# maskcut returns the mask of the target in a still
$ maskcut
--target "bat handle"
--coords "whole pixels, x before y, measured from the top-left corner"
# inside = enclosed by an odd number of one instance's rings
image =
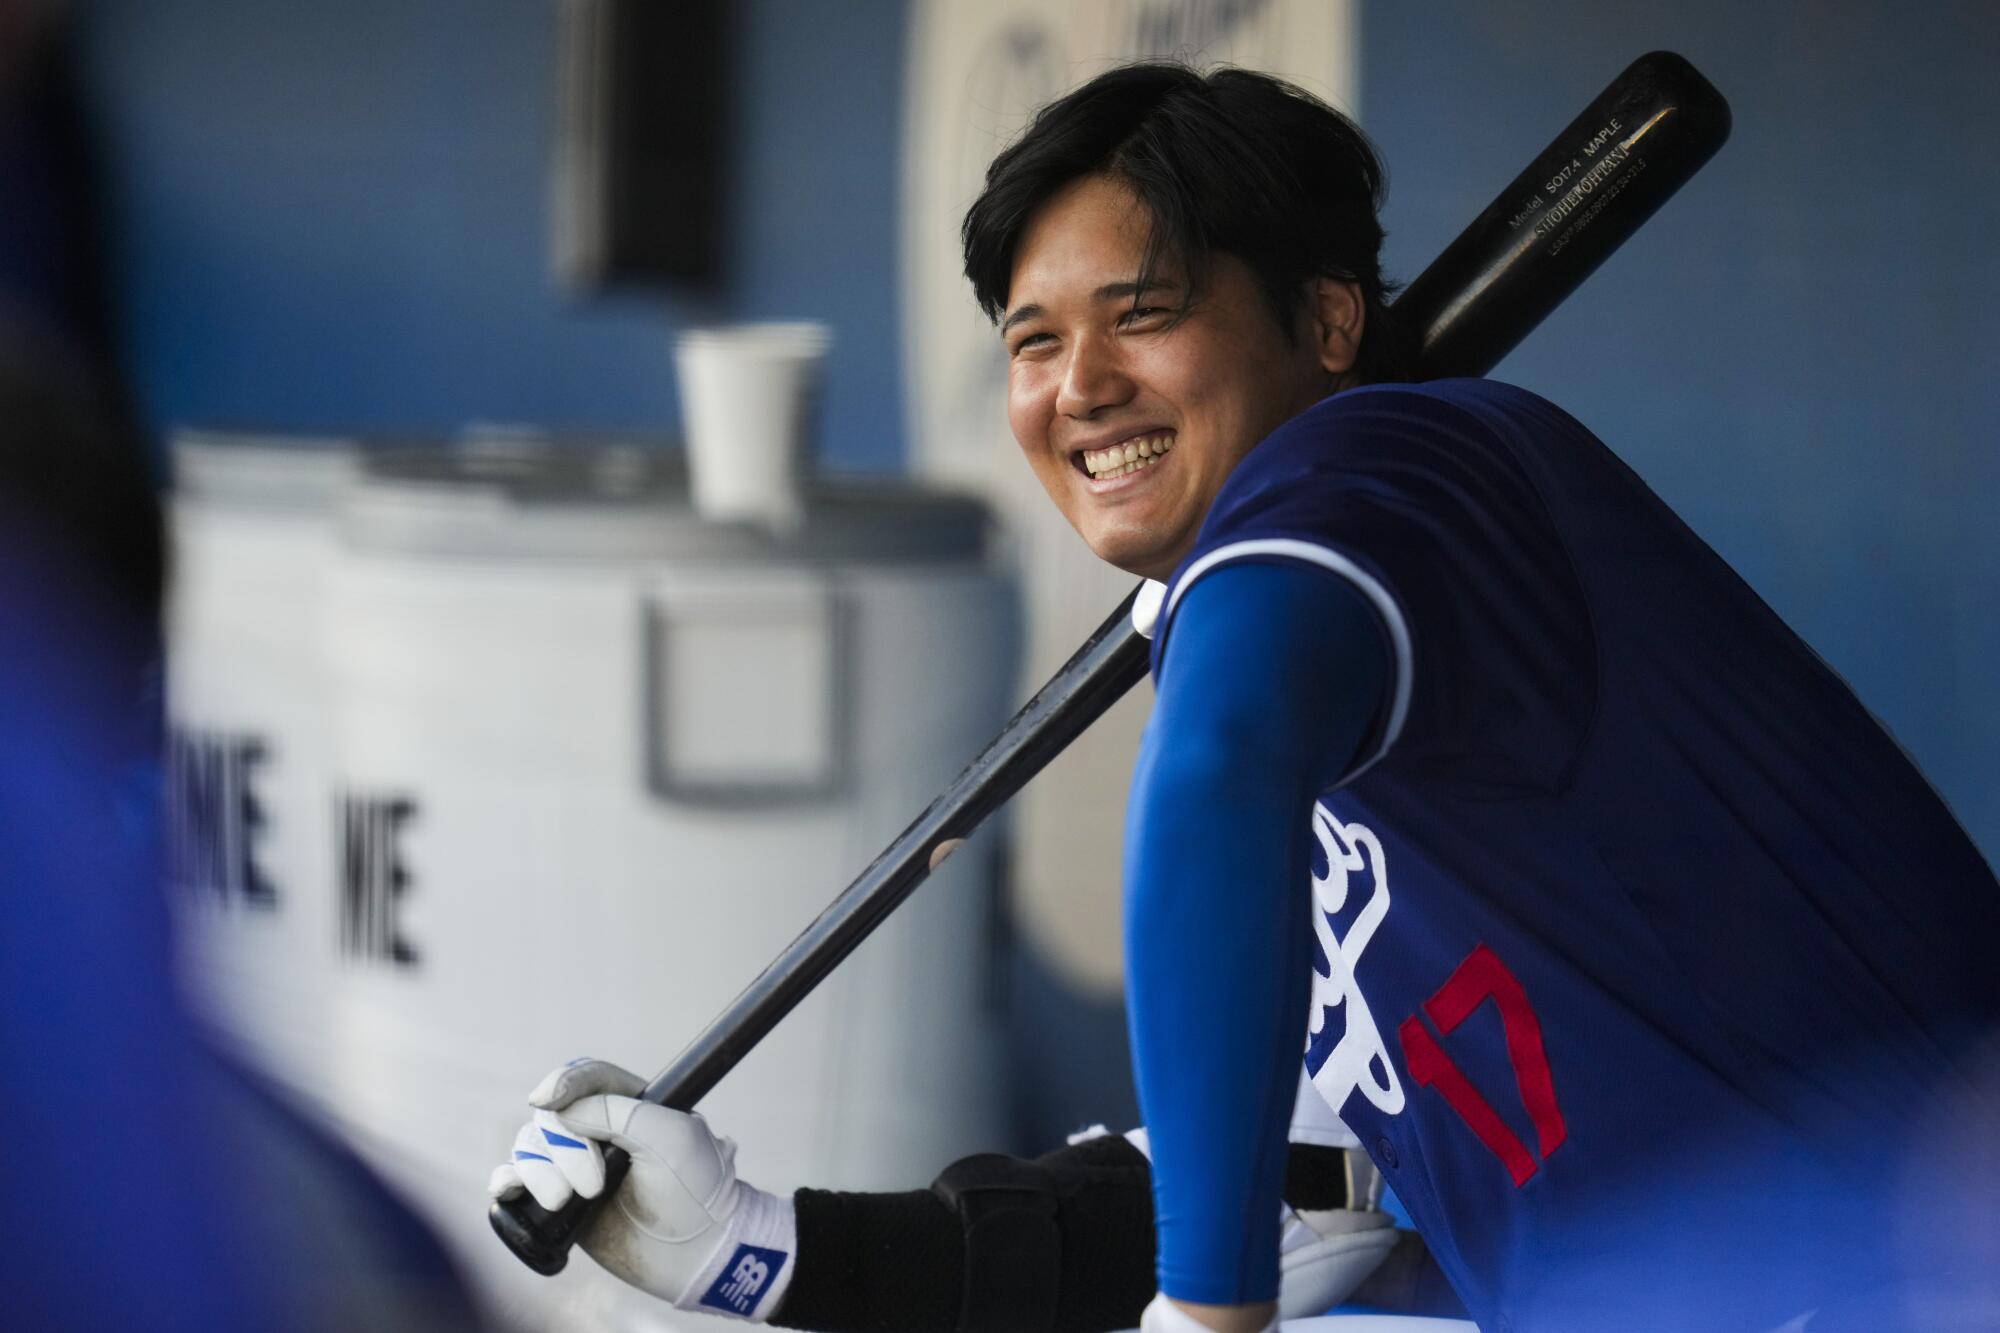
[[[604,1151],[605,1184],[598,1197],[587,1199],[574,1194],[561,1209],[552,1212],[541,1207],[525,1189],[510,1198],[494,1200],[489,1209],[489,1223],[496,1234],[523,1263],[540,1274],[553,1277],[565,1268],[570,1250],[582,1230],[617,1191],[630,1167],[630,1155],[619,1147],[607,1146]]]

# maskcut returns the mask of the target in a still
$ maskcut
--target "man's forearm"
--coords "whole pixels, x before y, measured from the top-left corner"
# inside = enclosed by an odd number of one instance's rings
[[[1275,1211],[1285,1133],[1297,1084],[1311,969],[1307,835],[1312,801],[1344,775],[1377,713],[1384,665],[1378,624],[1354,588],[1324,573],[1289,566],[1228,564],[1193,585],[1167,630],[1158,701],[1136,772],[1127,826],[1126,913],[1128,996],[1136,1076],[1153,1146],[1160,1239],[1160,1289],[1174,1299],[1219,1306],[1266,1303],[1277,1294],[1277,1234],[1261,1220]]]
[[[1057,1183],[1057,1264],[1041,1277],[1052,1286],[1046,1330],[1007,1324],[1007,1310],[978,1307],[965,1279],[970,1267],[995,1261],[980,1247],[1005,1246],[1006,1236],[973,1230],[933,1189],[890,1193],[848,1193],[803,1189],[794,1194],[798,1233],[797,1273],[772,1324],[822,1333],[927,1333],[1001,1323],[1012,1333],[1089,1333],[1132,1328],[1155,1289],[1151,1173],[1146,1158],[1122,1137],[1108,1136],[1075,1144],[1037,1159]],[[1317,1211],[1368,1207],[1371,1199],[1351,1197],[1344,1149],[1292,1143],[1287,1156],[1284,1197],[1294,1208]]]

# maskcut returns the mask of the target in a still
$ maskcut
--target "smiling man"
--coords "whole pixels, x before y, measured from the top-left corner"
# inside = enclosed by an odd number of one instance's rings
[[[1145,1135],[1089,1139],[1032,1163],[973,1157],[911,1195],[770,1197],[745,1185],[701,1119],[632,1100],[640,1079],[591,1062],[552,1073],[494,1190],[532,1189],[545,1208],[603,1187],[599,1140],[633,1152],[631,1176],[582,1243],[617,1273],[684,1306],[807,1328],[1031,1331],[1116,1328],[1141,1312],[1149,1333],[1269,1330],[1318,1264],[1323,1299],[1348,1291],[1385,1248],[1362,1149],[1403,1200],[1456,1295],[1488,1331],[1991,1328],[1989,1234],[1941,1247],[1928,1216],[1991,1217],[1959,1161],[2000,1160],[1992,1135],[1990,1044],[2000,1029],[2000,886],[1941,802],[1844,684],[1587,429],[1535,394],[1484,380],[1405,384],[1378,263],[1380,165],[1352,123],[1289,85],[1252,73],[1147,65],[1115,69],[1048,107],[996,162],[963,227],[967,275],[1007,348],[1009,421],[1029,467],[1098,557],[1167,585],[1152,649],[1158,694],[1126,813],[1127,990]]]
[[[1226,254],[1211,256],[1198,300],[1180,269],[1157,265],[1140,281],[1151,231],[1149,210],[1128,184],[1112,175],[1089,175],[1067,184],[1041,207],[1022,231],[1000,328],[1009,359],[1009,420],[1013,432],[1052,499],[1099,557],[1132,572],[1163,581],[1191,546],[1216,494],[1250,449],[1286,420],[1338,389],[1354,365],[1363,328],[1363,299],[1356,283],[1317,278],[1279,323],[1246,263]]]
[[[1392,368],[1374,209],[1382,178],[1366,142],[1345,119],[1274,81],[1228,72],[1206,81],[1179,67],[1141,66],[1109,74],[1045,111],[1021,142],[997,159],[964,227],[968,274],[1007,349],[1009,426],[1046,491],[1097,556],[1130,572],[1165,582],[1188,556],[1225,485],[1256,446],[1292,418],[1358,380],[1364,344],[1378,374]],[[1249,634],[1247,663],[1225,649],[1211,665],[1225,675],[1266,661],[1312,697],[1303,706],[1256,688],[1208,693],[1196,710],[1179,706],[1181,690],[1163,694],[1134,792],[1128,851],[1147,859],[1128,873],[1128,954],[1143,1106],[1166,1114],[1165,1136],[1153,1131],[1162,1286],[1214,1329],[1264,1329],[1276,1316],[1277,1232],[1242,1223],[1277,1203],[1308,969],[1303,841],[1315,793],[1334,784],[1377,713],[1389,666],[1369,608],[1350,586],[1288,569],[1244,571],[1216,634]],[[1148,1329],[1199,1326],[1163,1297],[1146,1311]],[[1317,180],[1254,148],[1262,141],[1329,169]],[[1239,968],[1216,970],[1206,942],[1234,937]],[[1220,168],[1233,155],[1239,166],[1208,182],[1192,178],[1190,167]],[[1244,896],[1221,888],[1245,875],[1266,891]],[[1189,1053],[1199,1058],[1198,1088],[1185,1087]]]
[[[1145,1312],[1146,1330],[1265,1330],[1275,1321],[1278,1192],[1300,1045],[1313,1086],[1368,1148],[1481,1327],[1501,1329],[1934,1327],[1951,1280],[1891,1239],[1911,1221],[1900,1184],[1930,1138],[1977,1119],[1976,1052],[2000,1022],[2000,972],[1982,961],[2000,919],[1993,875],[1915,769],[1837,677],[1582,426],[1534,394],[1481,380],[1402,385],[1378,264],[1380,167],[1350,122],[1294,88],[1252,73],[1145,66],[1114,70],[1053,105],[995,162],[963,228],[968,277],[1006,344],[1012,433],[1052,499],[1099,558],[1168,585],[1154,643],[1157,706],[1138,763],[1126,830],[1127,967],[1136,1074],[1151,1141],[1161,1294]]]

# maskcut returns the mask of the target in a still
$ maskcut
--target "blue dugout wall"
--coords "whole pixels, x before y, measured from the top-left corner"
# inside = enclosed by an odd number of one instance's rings
[[[824,405],[823,455],[843,470],[893,471],[902,460],[901,359],[895,352],[894,220],[905,0],[757,0],[737,6],[734,178],[726,207],[734,231],[726,281],[704,296],[629,295],[584,303],[565,296],[550,278],[549,151],[555,129],[557,6],[549,0],[348,0],[322,5],[269,0],[97,0],[83,8],[83,71],[106,163],[127,363],[152,423],[242,424],[288,430],[451,431],[470,421],[675,432],[679,407],[669,351],[674,330],[719,319],[824,318],[837,330]]]
[[[1409,276],[1625,61],[1656,45],[1682,50],[1722,87],[1736,107],[1735,138],[1705,174],[1497,373],[1555,397],[1605,436],[1849,679],[1917,757],[1988,852],[2000,849],[2000,718],[1991,665],[2000,650],[2000,378],[1990,365],[2000,348],[2000,178],[1990,168],[2000,16],[1981,3],[1676,4],[1363,0],[1363,116],[1392,164],[1390,268]],[[335,6],[240,0],[100,0],[85,9],[84,74],[106,158],[125,354],[152,423],[252,423],[284,430],[449,430],[472,420],[673,431],[678,414],[667,350],[674,329],[713,318],[813,315],[836,325],[823,452],[836,467],[893,471],[905,456],[896,316],[895,200],[906,8],[902,0],[744,0],[732,278],[713,297],[569,303],[547,279],[546,149],[552,121],[554,8],[544,0],[350,0]]]
[[[2000,849],[2000,378],[1992,366],[2000,350],[2000,177],[1986,165],[2000,116],[1987,90],[2000,59],[2000,12],[1979,4],[1863,2],[1750,6],[1707,0],[1652,6],[1553,0],[1510,6],[1455,0],[1410,7],[1379,0],[1364,7],[1364,120],[1391,164],[1389,265],[1410,276],[1631,56],[1661,46],[1685,53],[1733,102],[1734,136],[1709,167],[1495,374],[1552,396],[1605,438],[1837,668],[1915,756],[1989,855]]]

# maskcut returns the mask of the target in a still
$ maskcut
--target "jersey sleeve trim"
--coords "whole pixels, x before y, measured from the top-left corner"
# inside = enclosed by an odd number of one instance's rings
[[[1394,657],[1394,682],[1387,719],[1375,750],[1342,779],[1343,785],[1358,777],[1387,755],[1402,731],[1412,693],[1413,659],[1410,634],[1399,604],[1378,579],[1343,554],[1317,544],[1293,538],[1258,538],[1229,543],[1207,552],[1190,564],[1175,581],[1159,620],[1156,636],[1164,633],[1181,598],[1202,576],[1225,564],[1246,559],[1271,558],[1301,562],[1330,571],[1356,588],[1374,607],[1388,634]]]

